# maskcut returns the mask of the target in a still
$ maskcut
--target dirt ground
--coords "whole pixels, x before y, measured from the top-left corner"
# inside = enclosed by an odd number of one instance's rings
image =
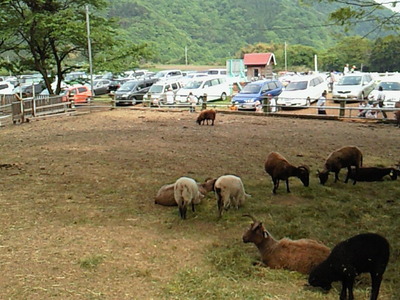
[[[54,117],[28,123],[0,128],[0,299],[158,299],[163,292],[159,287],[181,267],[199,264],[192,252],[201,253],[206,245],[224,239],[226,234],[235,234],[228,227],[223,231],[213,224],[196,220],[199,230],[191,230],[191,222],[180,222],[177,210],[154,205],[153,198],[161,185],[173,182],[180,176],[190,176],[199,181],[224,174],[239,174],[252,189],[259,185],[269,198],[272,186],[262,167],[264,159],[270,151],[279,151],[296,164],[307,163],[313,172],[321,168],[326,157],[331,151],[344,145],[357,145],[363,150],[366,165],[375,163],[393,165],[399,162],[399,129],[387,124],[300,119],[229,114],[217,114],[216,126],[200,126],[195,123],[196,115],[188,112],[162,112],[142,110],[121,109],[74,116]],[[177,225],[187,230],[183,233],[173,230]],[[286,204],[296,198],[286,198]]]

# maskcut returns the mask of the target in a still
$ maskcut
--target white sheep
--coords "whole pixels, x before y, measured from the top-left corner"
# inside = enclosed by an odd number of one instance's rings
[[[287,238],[284,238],[278,241],[273,238],[264,228],[261,222],[256,220],[252,215],[242,215],[252,218],[253,222],[248,230],[244,233],[242,238],[244,243],[254,243],[257,247],[260,253],[263,264],[273,269],[284,269],[299,272],[305,274],[309,274],[313,269],[327,258],[330,253],[330,249],[318,241],[307,239],[292,240]]]
[[[182,219],[186,219],[187,206],[191,204],[193,213],[195,210],[195,204],[199,204],[204,196],[199,191],[198,185],[194,179],[186,177],[181,177],[175,182],[174,187],[174,197],[179,209],[180,215]]]
[[[219,216],[221,218],[223,209],[228,210],[231,204],[237,208],[243,205],[246,197],[251,197],[250,195],[245,193],[244,186],[240,177],[233,175],[223,175],[217,179],[214,186],[214,190],[216,194]]]

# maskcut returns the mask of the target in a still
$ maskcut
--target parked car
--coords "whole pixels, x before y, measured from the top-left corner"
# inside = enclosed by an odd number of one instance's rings
[[[23,98],[28,97],[33,97],[33,95],[37,95],[41,93],[45,88],[45,87],[44,83],[40,82],[41,83],[36,83],[24,85],[21,85],[14,88],[13,93],[16,94],[22,95]]]
[[[188,97],[190,92],[196,97],[200,103],[203,101],[204,94],[207,94],[207,101],[211,101],[220,99],[224,101],[230,93],[230,89],[225,77],[208,76],[206,77],[201,77],[189,82],[176,93],[176,102],[187,102]]]
[[[144,95],[148,92],[150,88],[157,80],[153,79],[147,79],[145,80],[130,80],[124,83],[115,93],[115,100],[117,105],[122,104],[135,105],[139,102],[143,102]]]
[[[79,86],[74,86],[63,89],[61,93],[59,94],[63,96],[63,101],[72,101],[72,100],[76,103],[83,103],[88,101],[92,96],[93,95],[91,90],[90,87],[83,85]]]
[[[226,76],[227,74],[227,73],[226,69],[210,69],[206,71],[209,76],[217,75],[215,76]]]
[[[400,77],[395,77],[397,78],[391,78],[383,79],[370,94],[369,93],[368,99],[372,101],[376,100],[379,86],[381,86],[383,90],[383,94],[385,95],[384,106],[390,108],[394,108],[396,102],[400,101]]]
[[[263,104],[265,99],[269,97],[275,97],[279,96],[282,92],[283,86],[281,82],[277,80],[261,80],[249,83],[237,94],[232,98],[231,103],[239,109],[244,110],[255,110],[258,103]]]
[[[112,81],[108,79],[97,79],[93,81],[93,95],[103,95],[108,93],[108,87],[111,83]],[[84,85],[86,85],[89,87],[90,87],[90,83],[86,84]]]
[[[179,70],[164,70],[156,73],[156,74],[152,77],[155,78],[158,80],[167,80],[173,78],[179,78],[183,76],[182,72]]]
[[[169,80],[159,81],[153,84],[145,95],[145,99],[148,99],[150,96],[151,105],[157,105],[165,103],[166,99],[166,97],[165,93],[171,88],[174,93],[175,94],[182,87],[180,82],[178,77],[178,79],[173,79]]]
[[[14,86],[9,82],[5,81],[1,81],[0,84],[0,94],[3,95],[8,95],[13,94]]]
[[[375,82],[372,77],[369,73],[351,73],[343,76],[335,83],[333,87],[332,96],[335,102],[339,102],[341,98],[342,99],[357,101],[362,99],[366,99],[375,86]]]
[[[204,77],[208,76],[208,74],[204,72],[196,72],[194,73],[190,73],[183,77],[182,78],[180,81],[183,87],[184,86],[189,82],[200,77]]]
[[[129,81],[129,79],[123,78],[121,79],[116,79],[112,80],[110,84],[108,86],[108,93],[111,93],[117,91],[125,82]]]
[[[283,108],[287,107],[306,106],[310,106],[312,102],[316,102],[321,95],[323,91],[329,89],[326,82],[321,75],[317,74],[312,75],[305,75],[297,77],[290,81],[290,82],[278,97],[277,104]]]

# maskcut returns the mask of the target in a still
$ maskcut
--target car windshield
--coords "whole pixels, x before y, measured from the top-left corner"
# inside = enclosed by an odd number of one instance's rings
[[[296,81],[294,82],[290,82],[287,86],[285,90],[287,91],[304,90],[307,88],[308,82],[309,81]]]
[[[137,86],[138,82],[136,81],[129,81],[125,83],[120,87],[119,91],[130,91],[132,90]]]
[[[360,85],[362,77],[360,76],[346,76],[341,78],[340,78],[337,84],[338,85]]]
[[[376,88],[376,90],[378,90],[380,85],[381,87],[382,85],[383,91],[400,91],[400,82],[381,82]]]
[[[156,78],[161,78],[166,77],[167,73],[168,72],[163,71],[165,72],[159,71],[161,72],[157,72],[154,76]]]
[[[163,85],[152,85],[149,90],[150,93],[162,93],[163,91]]]
[[[262,86],[257,84],[247,84],[240,92],[240,94],[255,94],[259,93],[260,90]]]
[[[202,82],[203,81],[191,81],[187,83],[184,87],[184,89],[197,89],[201,86]]]

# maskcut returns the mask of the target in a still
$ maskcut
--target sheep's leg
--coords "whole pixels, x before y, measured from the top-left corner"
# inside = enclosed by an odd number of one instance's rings
[[[186,219],[186,206],[179,206],[179,210],[181,218],[182,219]]]
[[[286,179],[286,182],[287,192],[290,193],[289,184],[289,179]]]
[[[214,120],[212,120],[212,124],[210,125],[214,126]]]
[[[273,183],[274,187],[273,189],[273,193],[276,194],[276,190],[278,189],[279,185],[279,179],[273,179]]]
[[[347,300],[347,285],[346,280],[343,280],[342,283],[342,288],[340,294],[340,300]]]
[[[222,197],[220,193],[221,193],[221,189],[217,188],[216,191],[217,202],[218,210],[218,216],[220,217],[222,216],[222,212],[223,206]]]
[[[339,182],[339,176],[338,178],[339,171],[337,172],[335,172],[335,182],[334,180],[335,184],[338,180]]]
[[[192,204],[192,212],[195,212],[195,206],[193,201]]]
[[[377,300],[382,279],[382,274],[378,272],[371,272],[370,274],[371,276],[372,286],[370,300]]]

